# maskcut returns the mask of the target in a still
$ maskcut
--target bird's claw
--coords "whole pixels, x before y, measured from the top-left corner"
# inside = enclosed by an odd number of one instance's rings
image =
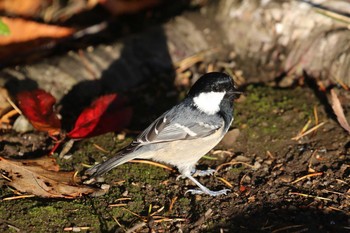
[[[207,194],[211,196],[227,195],[227,191],[228,192],[232,191],[229,189],[223,189],[218,191],[214,191],[208,190],[209,191],[204,191],[200,189],[190,189],[186,191],[185,194],[188,193],[195,194],[193,195],[200,194]]]

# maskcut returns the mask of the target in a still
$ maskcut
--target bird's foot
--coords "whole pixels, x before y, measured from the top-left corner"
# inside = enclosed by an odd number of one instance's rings
[[[193,174],[194,177],[198,176],[202,177],[203,176],[210,176],[212,175],[217,171],[213,169],[208,169],[206,170],[195,170]]]
[[[190,189],[186,191],[185,194],[188,193],[195,194],[193,195],[198,194],[207,194],[211,196],[227,195],[227,191],[228,192],[232,191],[229,189],[223,189],[218,191],[214,191],[210,190],[209,189],[204,191],[201,189]]]
[[[183,179],[187,178],[187,177],[183,175],[179,175],[176,177],[176,181],[180,181],[178,180]]]

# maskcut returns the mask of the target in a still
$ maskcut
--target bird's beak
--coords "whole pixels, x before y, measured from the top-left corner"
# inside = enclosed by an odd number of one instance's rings
[[[230,92],[230,94],[235,98],[233,99],[238,99],[239,98],[242,93],[243,95],[243,92],[235,90],[235,91]]]

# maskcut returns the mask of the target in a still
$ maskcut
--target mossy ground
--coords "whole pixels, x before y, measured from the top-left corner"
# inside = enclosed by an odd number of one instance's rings
[[[108,193],[99,197],[82,197],[74,200],[27,198],[0,202],[0,232],[36,232],[63,232],[66,227],[88,227],[86,232],[121,232],[146,219],[148,227],[139,228],[142,233],[151,230],[167,232],[178,230],[197,232],[217,232],[221,229],[226,232],[269,232],[290,226],[301,231],[342,232],[348,229],[349,200],[346,193],[349,188],[348,168],[342,166],[350,162],[345,148],[349,138],[336,124],[328,118],[320,102],[308,88],[299,87],[291,89],[276,89],[268,86],[252,85],[246,88],[244,97],[236,105],[234,127],[240,129],[240,134],[232,147],[223,149],[233,152],[233,155],[211,155],[219,160],[202,159],[198,164],[214,167],[224,162],[233,161],[237,158],[244,159],[247,164],[260,164],[256,170],[240,165],[229,166],[219,171],[216,177],[203,177],[198,180],[214,190],[226,187],[217,177],[222,177],[232,185],[232,191],[227,196],[213,197],[184,194],[193,184],[187,180],[176,180],[178,173],[171,172],[162,168],[144,164],[127,163],[114,169],[105,176],[106,182],[112,186]],[[81,170],[84,164],[91,164],[95,161],[101,161],[129,143],[136,134],[130,134],[123,140],[118,140],[115,134],[110,133],[76,143],[72,150],[72,159],[59,161],[64,170]],[[317,107],[319,121],[327,121],[326,126],[296,142],[291,140],[303,127],[310,118],[314,122],[314,106]],[[324,173],[324,175],[305,179],[296,183],[292,181],[310,172],[310,168]],[[4,184],[0,192],[0,198],[15,196],[14,192]],[[316,160],[312,157],[315,150],[320,151]],[[163,217],[164,222],[158,222],[157,216]],[[106,153],[100,150],[96,145],[110,152]],[[112,208],[111,204],[120,204]],[[284,232],[289,232],[288,227]]]

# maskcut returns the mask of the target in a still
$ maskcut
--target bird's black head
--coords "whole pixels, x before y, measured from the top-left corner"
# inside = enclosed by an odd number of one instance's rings
[[[188,97],[198,109],[207,114],[212,115],[224,111],[228,112],[232,112],[233,104],[233,100],[239,97],[240,93],[236,88],[233,79],[228,75],[223,73],[215,72],[204,74],[195,84],[194,84],[188,94]]]
[[[218,92],[216,93],[224,92],[226,93],[226,97],[232,98],[232,100],[238,98],[240,94],[241,93],[237,90],[233,80],[230,76],[224,73],[216,72],[213,72],[205,74],[204,75],[197,80],[197,81],[192,87],[188,94],[190,96],[195,97],[202,93],[203,93]]]
[[[221,116],[224,120],[225,124],[225,129],[228,129],[233,119],[232,113],[233,111],[233,103],[234,99],[238,98],[241,93],[236,88],[233,79],[228,75],[223,73],[213,72],[204,75],[194,84],[188,94],[188,96],[186,99],[193,107],[204,113],[208,115],[217,115]]]

